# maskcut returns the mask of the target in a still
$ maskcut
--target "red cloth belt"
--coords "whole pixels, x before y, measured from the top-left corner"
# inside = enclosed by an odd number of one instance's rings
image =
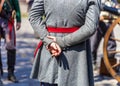
[[[67,28],[59,27],[47,27],[47,31],[49,32],[56,33],[71,33],[79,29],[79,27],[71,27]],[[34,57],[35,57],[38,50],[42,45],[42,41],[40,41],[39,44],[38,43],[36,50],[35,48]]]
[[[79,29],[79,27],[70,27],[66,28],[60,27],[47,27],[48,32],[59,33],[71,33]]]
[[[42,46],[43,42],[41,41],[40,41],[37,46],[34,52],[34,58],[36,56],[38,49]]]

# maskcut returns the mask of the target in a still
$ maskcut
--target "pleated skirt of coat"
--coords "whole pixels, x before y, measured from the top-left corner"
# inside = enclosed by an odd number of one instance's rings
[[[30,78],[37,79],[41,82],[44,82],[54,84],[58,84],[58,86],[94,86],[93,74],[91,58],[91,53],[89,43],[89,41],[86,41],[72,47],[68,47],[63,51],[59,57],[52,57],[51,55],[44,45],[39,49],[35,58],[34,61],[31,73]]]

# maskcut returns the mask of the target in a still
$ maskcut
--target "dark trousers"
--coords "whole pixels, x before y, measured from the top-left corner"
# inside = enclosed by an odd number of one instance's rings
[[[100,43],[102,39],[102,37],[103,39],[108,29],[110,24],[108,23],[106,23],[102,21],[100,21],[99,24],[99,29],[98,27],[95,33],[91,38],[90,41],[91,39],[91,50],[93,57],[93,63],[96,64],[97,56],[97,51]],[[109,38],[108,43],[107,49],[110,50],[116,50],[116,44],[115,40],[110,39]],[[107,56],[111,57],[114,57],[115,54],[110,54]],[[110,37],[114,37],[114,32],[112,32],[110,36]]]
[[[15,64],[16,58],[16,50],[7,50],[7,61],[8,69],[8,73],[14,73]],[[1,72],[3,68],[2,67],[2,61],[1,52],[1,48],[0,50],[0,71],[1,69],[0,73]]]

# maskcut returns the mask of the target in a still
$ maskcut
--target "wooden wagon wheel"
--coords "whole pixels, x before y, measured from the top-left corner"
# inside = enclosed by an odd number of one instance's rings
[[[114,21],[106,33],[104,38],[103,49],[103,53],[104,57],[103,57],[105,65],[107,69],[114,79],[115,78],[119,83],[120,81],[120,75],[115,71],[115,67],[119,67],[120,65],[120,63],[117,63],[113,65],[110,64],[108,57],[108,52],[110,51],[107,50],[108,42],[110,35],[115,27],[115,26],[120,24],[120,18],[118,18],[115,20]],[[120,53],[120,51],[113,51],[110,53]],[[120,42],[120,39],[112,38],[114,40]]]

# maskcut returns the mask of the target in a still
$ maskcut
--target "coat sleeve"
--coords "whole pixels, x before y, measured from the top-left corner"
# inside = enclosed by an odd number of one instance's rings
[[[81,26],[79,30],[78,30],[63,37],[57,37],[56,40],[57,38],[57,43],[63,48],[68,46],[72,46],[80,43],[88,39],[95,31],[98,25],[99,19],[100,9],[101,5],[100,7],[100,1],[96,0],[92,0],[92,1],[89,0],[88,5],[84,5],[89,7],[88,8],[86,12],[85,22],[84,25]]]
[[[17,22],[21,22],[21,15],[20,8],[18,0],[15,1],[13,0],[13,5],[16,12],[16,20]]]
[[[35,0],[33,3],[33,4],[29,12],[29,20],[32,26],[33,30],[37,33],[38,33],[38,34],[40,38],[40,40],[42,40],[46,45],[52,42],[52,40],[47,38],[46,36],[49,34],[47,30],[46,29],[46,24],[44,18],[43,20],[44,12],[44,1],[42,0]]]

